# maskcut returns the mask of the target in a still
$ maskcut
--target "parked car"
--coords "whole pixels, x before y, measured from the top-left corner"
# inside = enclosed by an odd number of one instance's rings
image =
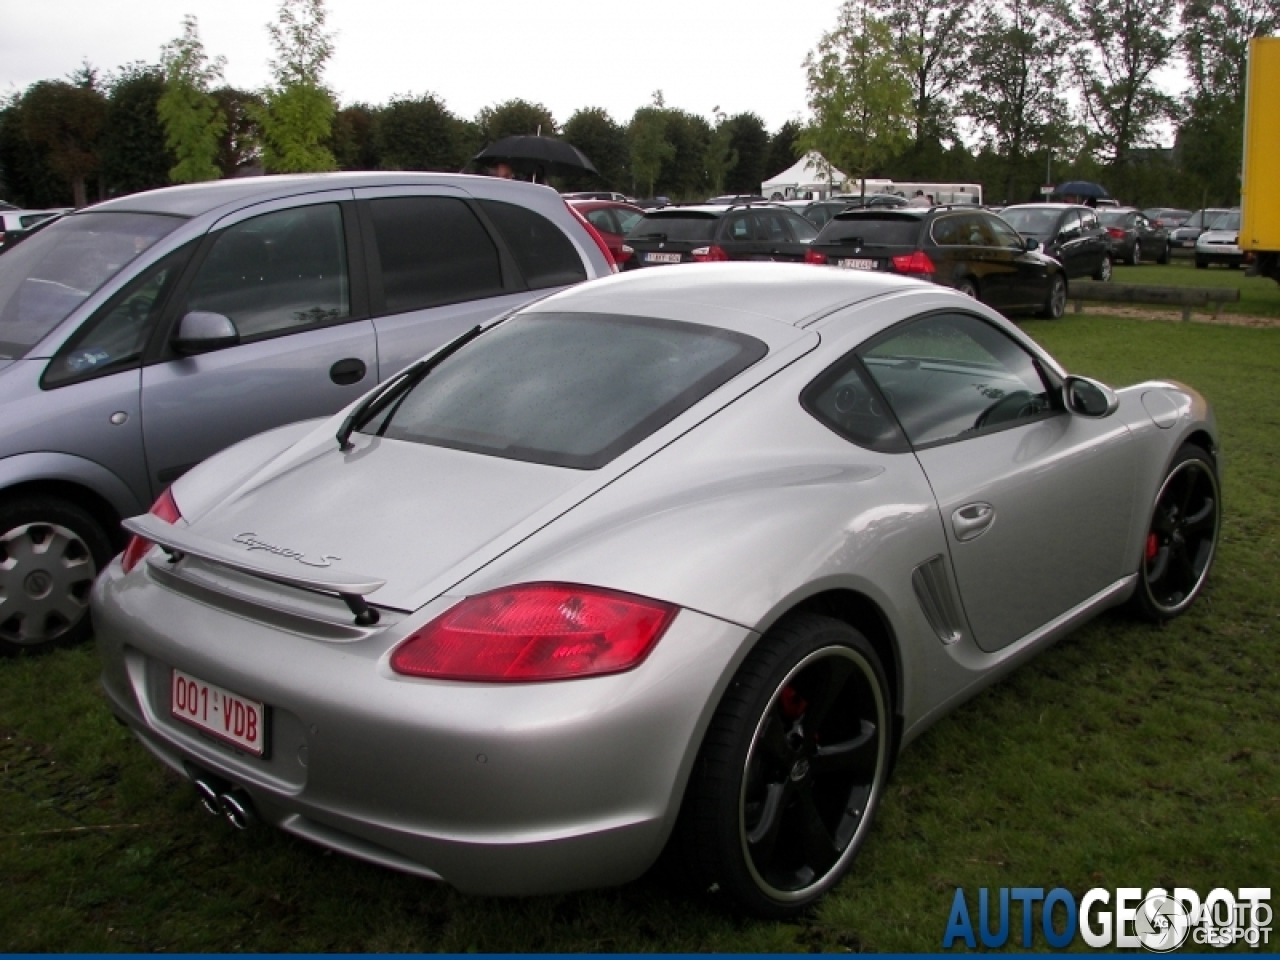
[[[49,210],[17,210],[0,212],[0,253],[7,251],[37,230],[68,212],[67,208]]]
[[[282,424],[333,412],[460,332],[553,289],[612,272],[607,252],[549,188],[486,177],[391,173],[237,179],[137,193],[66,216],[0,258],[0,653],[33,652],[85,636],[89,584],[123,542],[118,519],[135,514],[188,468],[242,438]]]
[[[1182,225],[1191,215],[1191,211],[1179,208],[1154,207],[1145,209],[1141,212],[1155,225],[1170,230]]]
[[[626,243],[635,253],[622,267],[630,269],[682,263],[736,260],[772,260],[801,262],[818,231],[809,221],[787,208],[771,203],[756,205],[726,206],[699,205],[681,206],[651,211],[628,232]]]
[[[568,200],[570,206],[579,212],[602,236],[616,264],[623,265],[632,255],[632,250],[625,245],[625,235],[644,215],[644,210],[632,204],[606,200]]]
[[[1171,231],[1170,238],[1170,246],[1174,251],[1193,252],[1195,247],[1195,241],[1211,222],[1221,215],[1228,212],[1228,208],[1205,208],[1192,213],[1185,222]]]
[[[1170,235],[1169,231],[1152,223],[1140,210],[1122,207],[1109,209],[1097,209],[1098,220],[1111,238],[1114,259],[1125,261],[1134,266],[1145,258],[1150,259],[1153,254],[1157,263],[1164,264],[1169,262],[1170,248]]]
[[[702,269],[645,270],[570,289],[526,307],[328,420],[293,425],[247,440],[180,478],[147,515],[127,521],[135,538],[95,584],[92,600],[108,704],[158,759],[191,777],[208,808],[239,824],[251,816],[335,851],[485,895],[526,895],[624,883],[644,873],[667,843],[694,883],[773,919],[798,915],[840,882],[869,834],[896,756],[940,717],[1101,611],[1124,602],[1157,623],[1186,612],[1207,582],[1221,525],[1216,424],[1207,400],[1190,388],[1160,380],[1118,390],[1070,374],[1020,329],[973,299],[899,277],[780,264],[715,264]]]
[[[712,197],[705,201],[706,205],[760,203],[767,202],[766,198],[757,194],[735,194],[733,195],[723,195]]]
[[[907,198],[894,194],[869,194],[864,196],[859,194],[837,194],[831,199],[843,201],[851,208],[869,207],[874,208],[898,208],[908,206],[910,202]]]
[[[1110,281],[1112,273],[1112,253],[1110,236],[1100,223],[1095,210],[1083,205],[1051,203],[1013,205],[1003,208],[1000,217],[1022,235],[1037,240],[1046,255],[1058,260],[1063,266],[1068,278],[1090,277],[1100,281]]]
[[[1241,211],[1237,209],[1225,212],[1212,221],[1196,240],[1195,251],[1195,266],[1199,269],[1205,269],[1211,264],[1218,263],[1225,264],[1233,269],[1239,269],[1244,260],[1244,254],[1239,245],[1239,231],[1241,223]]]
[[[897,273],[948,286],[1003,311],[1037,310],[1054,319],[1063,315],[1067,296],[1067,278],[1061,263],[1035,250],[1036,241],[1027,241],[997,215],[970,208],[908,208],[849,210],[830,221],[813,243],[805,260],[810,263],[864,271]]]

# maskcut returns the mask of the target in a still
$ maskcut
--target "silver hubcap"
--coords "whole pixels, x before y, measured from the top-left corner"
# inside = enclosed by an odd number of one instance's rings
[[[36,522],[16,527],[0,535],[0,639],[20,645],[36,645],[55,640],[73,628],[87,614],[90,589],[97,572],[92,554],[85,542],[71,530],[56,524]]]
[[[1101,268],[1101,279],[1105,281],[1110,279],[1112,271],[1112,265],[1109,257],[1103,260]]]

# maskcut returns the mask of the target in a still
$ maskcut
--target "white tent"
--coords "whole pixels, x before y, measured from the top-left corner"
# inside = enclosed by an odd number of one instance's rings
[[[811,199],[824,198],[842,188],[847,178],[845,174],[832,166],[817,151],[811,151],[788,168],[762,184],[761,194],[766,198],[805,199],[807,194],[812,194]]]

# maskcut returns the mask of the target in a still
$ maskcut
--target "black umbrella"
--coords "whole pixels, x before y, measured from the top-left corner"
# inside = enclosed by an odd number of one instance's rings
[[[565,141],[543,136],[528,135],[507,136],[488,146],[473,157],[473,162],[484,165],[491,165],[501,162],[509,164],[514,170],[524,173],[536,173],[539,169],[548,175],[561,175],[583,172],[598,173],[591,161],[578,149]]]
[[[1085,181],[1071,181],[1057,186],[1054,192],[1058,195],[1065,196],[1069,195],[1074,196],[1092,198],[1109,198],[1110,194],[1104,187],[1096,183]]]

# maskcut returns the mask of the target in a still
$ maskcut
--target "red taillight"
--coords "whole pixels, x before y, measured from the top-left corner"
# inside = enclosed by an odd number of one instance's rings
[[[936,266],[924,251],[917,250],[912,253],[892,257],[893,268],[897,272],[905,274],[933,274]]]
[[[634,254],[634,249],[625,244],[620,247],[618,252],[615,256],[616,262],[620,264],[628,262]]]
[[[729,260],[728,254],[722,248],[717,245],[711,245],[693,249],[690,253],[695,262],[720,262]]]
[[[1107,228],[1107,232],[1109,236],[1115,239],[1123,239],[1126,234],[1125,230],[1112,227],[1114,228]]]
[[[129,573],[142,559],[154,544],[150,541],[135,535],[130,538],[122,557],[122,566],[125,573]],[[181,514],[172,496],[170,489],[166,489],[152,506],[149,512],[171,525],[181,518]]]
[[[809,247],[805,253],[804,262],[808,264],[821,265],[826,265],[828,261],[826,255]]]
[[[389,664],[396,673],[412,676],[464,681],[521,682],[577,678],[628,671],[642,662],[670,624],[678,609],[670,604],[600,588],[556,583],[539,583],[506,588],[467,598],[416,632],[394,651]]]
[[[612,273],[618,273],[619,269],[614,257],[602,235],[580,212],[566,201],[567,208],[587,231],[608,263]]]

